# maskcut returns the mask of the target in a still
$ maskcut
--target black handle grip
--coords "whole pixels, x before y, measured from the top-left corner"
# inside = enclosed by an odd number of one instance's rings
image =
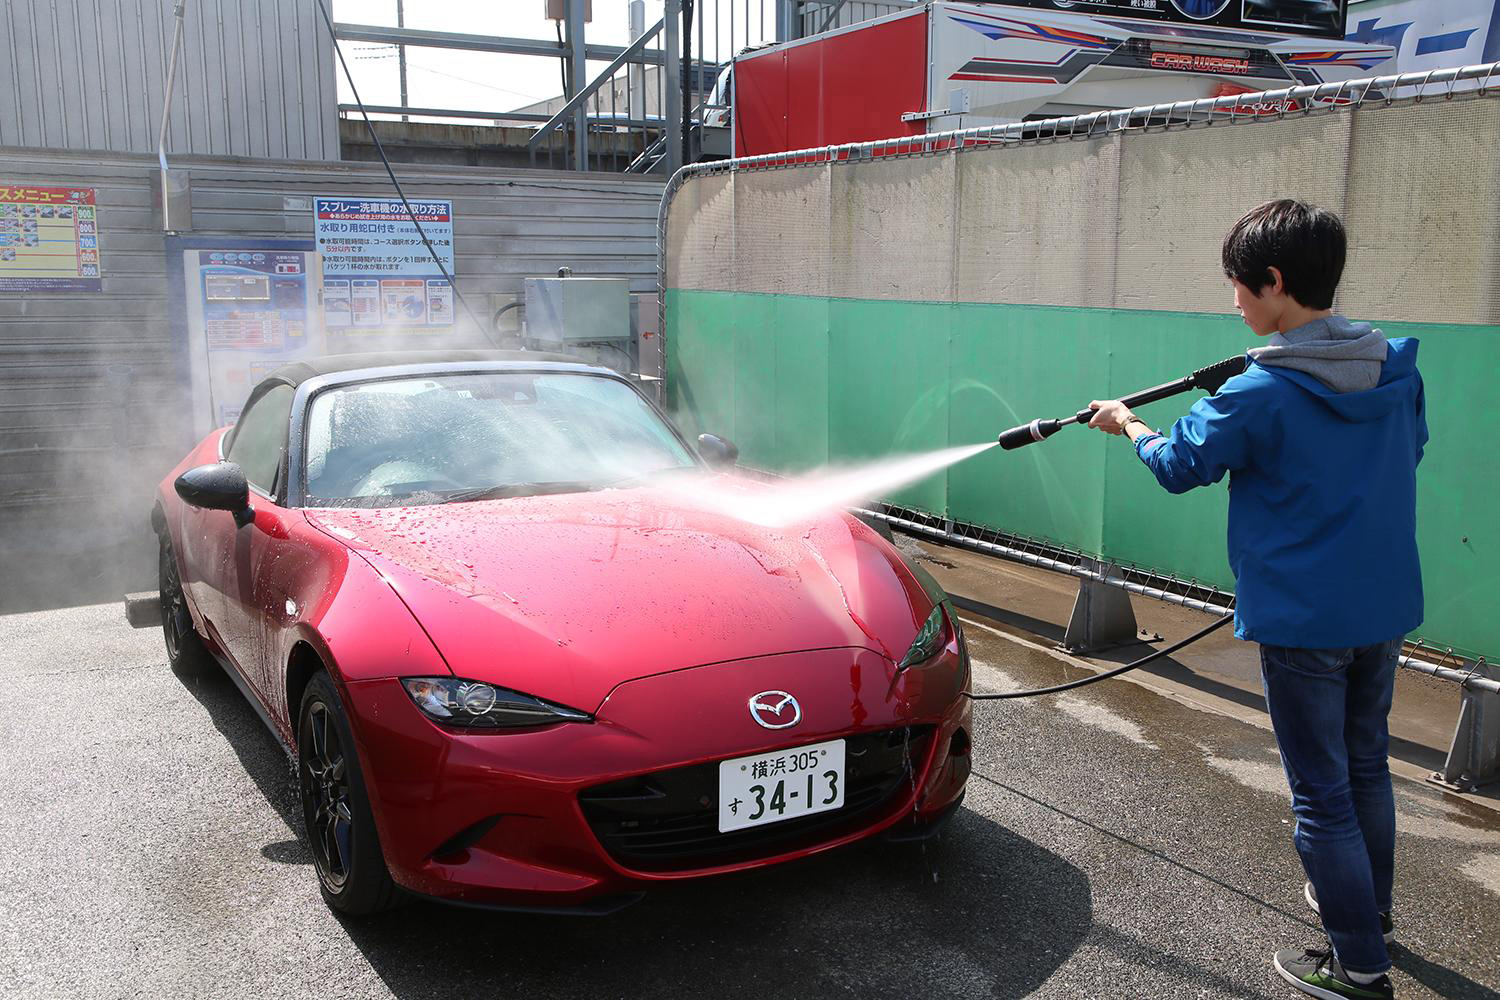
[[[1229,378],[1242,374],[1247,370],[1250,360],[1248,355],[1244,354],[1215,363],[1197,370],[1189,377],[1192,385],[1211,394],[1216,393]]]

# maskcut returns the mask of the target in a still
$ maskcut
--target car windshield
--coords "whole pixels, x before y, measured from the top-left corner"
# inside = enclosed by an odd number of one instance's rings
[[[390,506],[599,489],[669,470],[695,467],[695,459],[675,434],[629,385],[615,379],[584,374],[507,372],[397,378],[325,390],[313,398],[307,419],[305,476],[310,506]]]

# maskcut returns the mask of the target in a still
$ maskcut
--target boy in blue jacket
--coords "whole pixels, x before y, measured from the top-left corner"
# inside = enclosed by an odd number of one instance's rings
[[[1264,691],[1293,799],[1295,842],[1308,880],[1303,895],[1322,920],[1332,949],[1276,952],[1277,973],[1308,995],[1326,998],[1390,998],[1389,980],[1395,815],[1388,763],[1388,716],[1401,640],[1423,620],[1423,601],[1415,531],[1415,472],[1428,437],[1415,338],[1387,340],[1380,331],[1333,314],[1331,306],[1347,255],[1344,228],[1334,213],[1282,199],[1257,207],[1237,222],[1223,241],[1222,262],[1244,322],[1269,344],[1249,350],[1250,367],[1192,407],[1167,435],[1154,431],[1118,401],[1095,401],[1091,427],[1126,436],[1165,490],[1176,494],[1230,477],[1228,551],[1236,582],[1235,636],[1260,643]]]

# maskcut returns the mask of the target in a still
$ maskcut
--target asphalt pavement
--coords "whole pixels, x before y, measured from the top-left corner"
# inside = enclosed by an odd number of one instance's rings
[[[338,920],[319,900],[286,756],[226,677],[180,680],[165,666],[159,631],[128,629],[118,604],[0,617],[0,949],[0,998],[540,998],[1105,997],[1292,997],[1268,962],[1273,948],[1318,941],[1316,917],[1305,909],[1275,744],[1265,728],[1118,680],[1059,697],[976,705],[975,772],[966,804],[940,839],[923,845],[864,845],[764,872],[674,887],[608,919],[488,914],[417,903],[369,921]],[[1500,998],[1500,816],[1404,777],[1397,782],[1399,819],[1396,986],[1401,997]],[[980,690],[1053,683],[1089,669],[975,618],[968,627]]]

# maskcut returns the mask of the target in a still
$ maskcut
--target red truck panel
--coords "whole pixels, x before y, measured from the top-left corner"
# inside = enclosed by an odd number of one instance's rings
[[[736,61],[734,88],[735,154],[742,156],[917,134],[926,131],[922,122],[902,122],[902,113],[927,110],[927,16],[924,12],[760,53]]]

